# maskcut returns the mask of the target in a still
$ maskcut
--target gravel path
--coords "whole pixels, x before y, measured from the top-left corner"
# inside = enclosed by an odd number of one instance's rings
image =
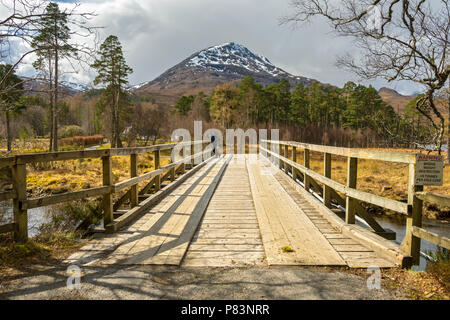
[[[83,267],[80,290],[70,290],[66,287],[67,275],[65,267],[49,268],[43,271],[36,271],[28,276],[23,276],[6,280],[0,286],[0,299],[201,299],[296,299],[401,299],[401,296],[383,287],[379,290],[369,290],[366,283],[366,278],[341,271],[322,269],[292,267],[274,268],[195,268],[139,267],[107,267],[103,268]]]

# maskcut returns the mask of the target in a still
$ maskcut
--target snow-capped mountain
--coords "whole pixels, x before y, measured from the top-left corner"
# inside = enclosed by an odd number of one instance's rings
[[[65,94],[72,95],[82,92],[87,91],[91,88],[89,86],[82,84],[66,81],[61,81],[59,85],[59,89],[61,94]],[[24,86],[25,90],[29,91],[29,94],[34,94],[40,92],[38,91],[43,91],[47,90],[48,86],[48,82],[43,80],[36,79],[25,77],[21,77],[24,81]]]
[[[246,76],[252,76],[256,82],[266,85],[279,82],[282,78],[287,78],[293,89],[298,83],[309,85],[315,80],[299,76],[295,76],[273,65],[268,59],[261,55],[254,53],[242,45],[231,42],[220,45],[213,46],[195,53],[180,63],[171,68],[152,81],[144,83],[129,88],[137,94],[148,94],[154,96],[162,95],[167,97],[168,96],[194,93],[199,91],[210,92],[218,85],[225,83],[239,80]]]

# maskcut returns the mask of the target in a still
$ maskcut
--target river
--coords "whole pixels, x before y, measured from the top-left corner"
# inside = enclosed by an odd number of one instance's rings
[[[50,222],[50,216],[47,212],[53,207],[49,206],[47,207],[41,207],[28,210],[28,233],[29,237],[34,237],[39,235],[39,227],[46,223]],[[9,223],[13,222],[12,200],[8,201],[0,202],[0,225]]]

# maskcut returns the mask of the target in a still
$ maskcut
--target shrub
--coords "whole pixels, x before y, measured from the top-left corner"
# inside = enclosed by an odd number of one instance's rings
[[[75,125],[71,125],[63,127],[60,130],[60,136],[63,138],[68,138],[78,136],[84,136],[85,134],[84,130],[79,126]]]
[[[104,141],[104,136],[100,135],[94,135],[92,136],[76,136],[69,138],[65,138],[61,139],[62,146],[63,145],[70,145],[87,146],[91,145],[100,144]]]

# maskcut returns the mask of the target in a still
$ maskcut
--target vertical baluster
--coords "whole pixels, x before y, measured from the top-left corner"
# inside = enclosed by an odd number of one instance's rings
[[[104,195],[102,203],[104,214],[104,225],[105,227],[109,224],[114,221],[113,212],[113,195],[110,190],[110,192]],[[112,165],[112,158],[109,154],[102,157],[103,181],[103,186],[110,186],[113,184]]]
[[[130,157],[130,177],[132,178],[137,176],[138,174],[138,162],[137,164],[138,155],[136,154],[131,154]],[[131,185],[130,196],[130,204],[131,208],[137,207],[138,203],[138,185],[136,184],[132,186]]]
[[[305,148],[304,151],[304,166],[309,169],[310,167],[310,150]],[[305,172],[304,177],[304,185],[305,189],[309,192],[310,190],[310,186],[311,184],[309,175]]]
[[[328,178],[331,178],[331,169],[332,165],[331,164],[331,154],[329,153],[324,153],[324,176]],[[323,187],[323,202],[326,207],[331,207],[331,188],[328,186],[324,184]]]
[[[356,189],[357,183],[357,169],[358,159],[356,158],[350,157],[348,158],[347,173],[347,187]],[[348,224],[354,224],[355,222],[356,200],[348,196],[346,198],[346,209],[345,222]]]
[[[16,197],[13,201],[13,208],[15,228],[14,231],[14,240],[18,242],[23,243],[28,240],[28,225],[27,210],[21,208],[21,201],[27,199],[26,188],[27,188],[26,177],[26,164],[15,164],[12,169],[12,179],[14,188],[16,193]]]

